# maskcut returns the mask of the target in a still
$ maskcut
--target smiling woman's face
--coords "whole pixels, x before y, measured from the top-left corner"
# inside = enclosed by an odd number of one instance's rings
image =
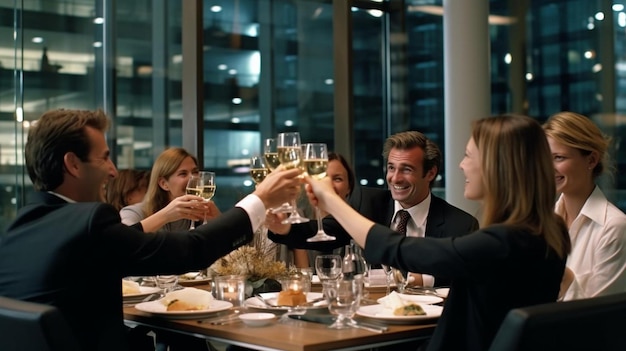
[[[332,185],[336,193],[341,197],[345,199],[348,195],[350,191],[348,173],[339,160],[331,160],[328,164],[327,171],[327,175],[332,181]]]
[[[178,197],[186,194],[186,187],[189,179],[193,173],[198,174],[198,168],[195,162],[192,157],[186,157],[175,172],[168,178],[160,182],[160,185],[162,189],[169,192],[170,201]]]

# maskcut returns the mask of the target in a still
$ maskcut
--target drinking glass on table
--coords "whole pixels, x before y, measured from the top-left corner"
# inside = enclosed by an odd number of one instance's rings
[[[189,179],[186,188],[186,194],[190,195],[201,196],[202,196],[204,190],[203,185],[203,178],[200,177],[199,174],[193,174]],[[195,229],[195,222],[191,219],[191,224],[189,229],[191,230]]]
[[[328,153],[326,144],[322,143],[307,143],[302,145],[303,157],[303,163],[304,171],[310,176],[316,179],[320,179],[325,178],[328,164]],[[321,210],[317,206],[315,207],[317,224],[317,232],[314,236],[307,239],[308,242],[327,241],[335,240],[336,237],[327,234],[324,230],[322,221]]]
[[[202,171],[198,173],[198,177],[202,180],[202,191],[200,195],[203,199],[204,202],[208,202],[214,197],[216,189],[215,180],[215,173],[207,171]],[[205,212],[203,224],[207,224],[206,212]]]
[[[335,281],[341,276],[342,272],[342,257],[338,255],[318,255],[315,260],[315,267],[317,275],[320,280],[322,284],[322,293],[325,294],[326,292],[326,287],[329,282]]]
[[[392,267],[387,265],[382,265],[382,268],[385,274],[386,280],[386,295],[389,295],[390,293],[391,281],[392,281],[394,272]]]
[[[157,287],[163,289],[165,294],[170,293],[168,292],[174,291],[178,283],[179,276],[177,275],[156,275],[155,280]]]
[[[302,165],[302,151],[301,147],[300,136],[298,132],[289,132],[285,133],[279,133],[277,139],[277,151],[280,164],[286,169],[291,169],[303,166]],[[283,224],[292,224],[309,222],[308,218],[301,217],[298,212],[295,199],[293,199],[290,204],[291,209],[289,217],[282,221]]]
[[[362,278],[348,278],[344,277],[332,282],[329,282],[326,295],[328,303],[328,308],[330,313],[337,316],[336,321],[327,328],[338,329],[352,328],[349,323],[359,307],[361,298],[363,285]]]

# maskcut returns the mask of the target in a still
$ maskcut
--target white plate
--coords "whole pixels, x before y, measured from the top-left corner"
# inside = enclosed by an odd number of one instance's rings
[[[153,293],[156,293],[161,291],[161,289],[154,287],[139,286],[139,293],[135,293],[127,294],[123,295],[123,299],[131,298],[133,299],[138,298],[145,297]]]
[[[272,313],[245,313],[238,316],[246,325],[256,327],[260,326],[264,326],[270,324],[272,320],[276,318],[276,315]]]
[[[256,297],[251,297],[246,299],[244,303],[245,307],[266,310],[282,310],[286,311],[290,308],[286,306],[280,306],[276,307],[266,306]],[[278,292],[273,292],[271,293],[263,293],[259,294],[270,304],[276,304],[277,300]],[[324,300],[312,304],[314,306],[300,307],[298,308],[311,309],[316,309],[327,308],[327,302]],[[323,297],[322,293],[314,292],[310,292],[306,294],[307,301],[312,301],[319,298]]]
[[[207,309],[188,311],[167,311],[167,308],[162,300],[146,302],[135,305],[135,308],[140,311],[146,312],[158,316],[176,319],[199,319],[208,317],[218,312],[230,309],[234,305],[231,303],[226,301],[216,300],[212,300],[210,305]]]
[[[443,301],[443,298],[437,296],[427,295],[423,295],[403,294],[399,293],[397,294],[402,300],[421,304],[434,304],[439,303]],[[380,298],[376,301],[380,304],[382,304],[381,300],[385,297]]]
[[[436,288],[436,293],[442,297],[445,298],[447,298],[449,292],[449,288],[438,288],[437,290]]]
[[[408,323],[421,321],[440,317],[443,307],[425,304],[419,304],[426,313],[426,315],[418,316],[397,316],[389,309],[384,308],[381,304],[376,305],[362,306],[356,312],[357,315],[374,319],[383,320],[392,323],[404,324]]]

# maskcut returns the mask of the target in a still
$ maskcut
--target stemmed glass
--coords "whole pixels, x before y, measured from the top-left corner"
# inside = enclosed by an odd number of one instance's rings
[[[328,164],[328,153],[326,144],[322,143],[307,143],[302,145],[303,157],[303,163],[304,171],[310,176],[316,179],[320,179],[325,178]],[[308,242],[329,241],[334,240],[337,238],[327,234],[323,229],[321,211],[318,206],[315,208],[317,224],[317,232],[314,236],[307,239]]]
[[[269,169],[269,173],[273,171],[280,165],[280,161],[278,157],[277,142],[276,138],[266,138],[264,144],[264,152],[265,166]],[[293,209],[289,203],[285,203],[278,207],[270,209],[272,213],[290,213]]]
[[[202,171],[197,175],[202,181],[202,191],[200,195],[205,203],[207,203],[214,197],[216,189],[215,180],[215,172]],[[207,224],[206,212],[205,212],[203,224]]]
[[[326,294],[326,287],[329,283],[329,282],[337,280],[341,276],[342,272],[342,257],[338,255],[317,255],[315,261],[315,265],[316,273],[322,284],[322,290],[323,294]]]
[[[255,155],[250,158],[250,174],[256,186],[262,182],[269,173],[271,171],[266,167],[266,163],[264,157],[257,155]]]
[[[391,275],[392,275],[397,287],[397,289],[399,293],[404,293],[407,283],[407,278],[405,274],[400,270],[396,268],[392,267],[391,268]]]
[[[302,151],[301,147],[300,136],[298,132],[288,132],[286,133],[279,133],[277,139],[277,151],[280,164],[286,169],[291,169],[301,167],[302,161]],[[283,224],[305,223],[310,219],[299,216],[295,198],[290,204],[292,209],[289,217],[282,221]]]
[[[328,326],[328,328],[335,329],[343,329],[352,327],[349,323],[359,307],[362,293],[363,281],[359,278],[352,278],[354,279],[343,278],[333,282],[329,282],[326,295],[328,306],[330,313],[337,316],[337,318],[334,323]]]
[[[165,295],[166,294],[175,290],[178,283],[179,276],[177,275],[157,275],[155,278],[156,284],[158,288],[163,289]]]
[[[193,174],[189,179],[186,188],[186,194],[191,195],[200,196],[203,192],[203,179],[198,175]],[[191,230],[195,229],[195,223],[192,219],[191,224],[189,229]]]
[[[382,268],[385,274],[386,278],[386,295],[388,295],[390,294],[390,290],[391,282],[392,281],[394,272],[392,267],[387,265],[382,265]]]

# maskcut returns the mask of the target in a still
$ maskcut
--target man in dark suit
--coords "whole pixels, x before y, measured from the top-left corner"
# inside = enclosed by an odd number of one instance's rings
[[[407,236],[447,237],[464,235],[472,232],[478,228],[478,222],[474,217],[431,193],[432,188],[441,163],[441,153],[438,147],[421,133],[414,131],[407,131],[392,135],[385,142],[383,153],[386,162],[386,178],[389,190],[370,188],[355,188],[348,201],[351,206],[364,216],[377,223],[395,228],[398,223],[397,211],[404,210],[408,211],[411,217],[407,226]],[[334,241],[316,242],[307,242],[306,239],[316,233],[316,222],[288,226],[280,225],[270,217],[268,225],[271,231],[267,234],[271,240],[295,248],[303,248],[324,251],[329,251],[347,244],[351,238],[333,218],[327,217],[323,221],[325,231],[338,239]],[[427,286],[447,286],[450,282],[442,277],[423,276],[417,273],[411,273],[408,280],[410,285]]]
[[[179,274],[208,267],[217,259],[251,240],[254,232],[264,219],[266,207],[276,206],[295,197],[300,185],[297,170],[274,172],[256,190],[218,218],[192,231],[180,233],[144,233],[140,224],[130,227],[121,223],[118,211],[110,205],[100,202],[104,185],[117,174],[105,138],[109,119],[100,111],[54,110],[44,114],[30,130],[25,150],[26,167],[36,190],[35,200],[18,211],[17,217],[0,240],[0,295],[24,300],[53,305],[61,310],[83,350],[129,350],[129,345],[124,330],[122,311],[121,279],[126,276],[146,276],[160,274]]]

